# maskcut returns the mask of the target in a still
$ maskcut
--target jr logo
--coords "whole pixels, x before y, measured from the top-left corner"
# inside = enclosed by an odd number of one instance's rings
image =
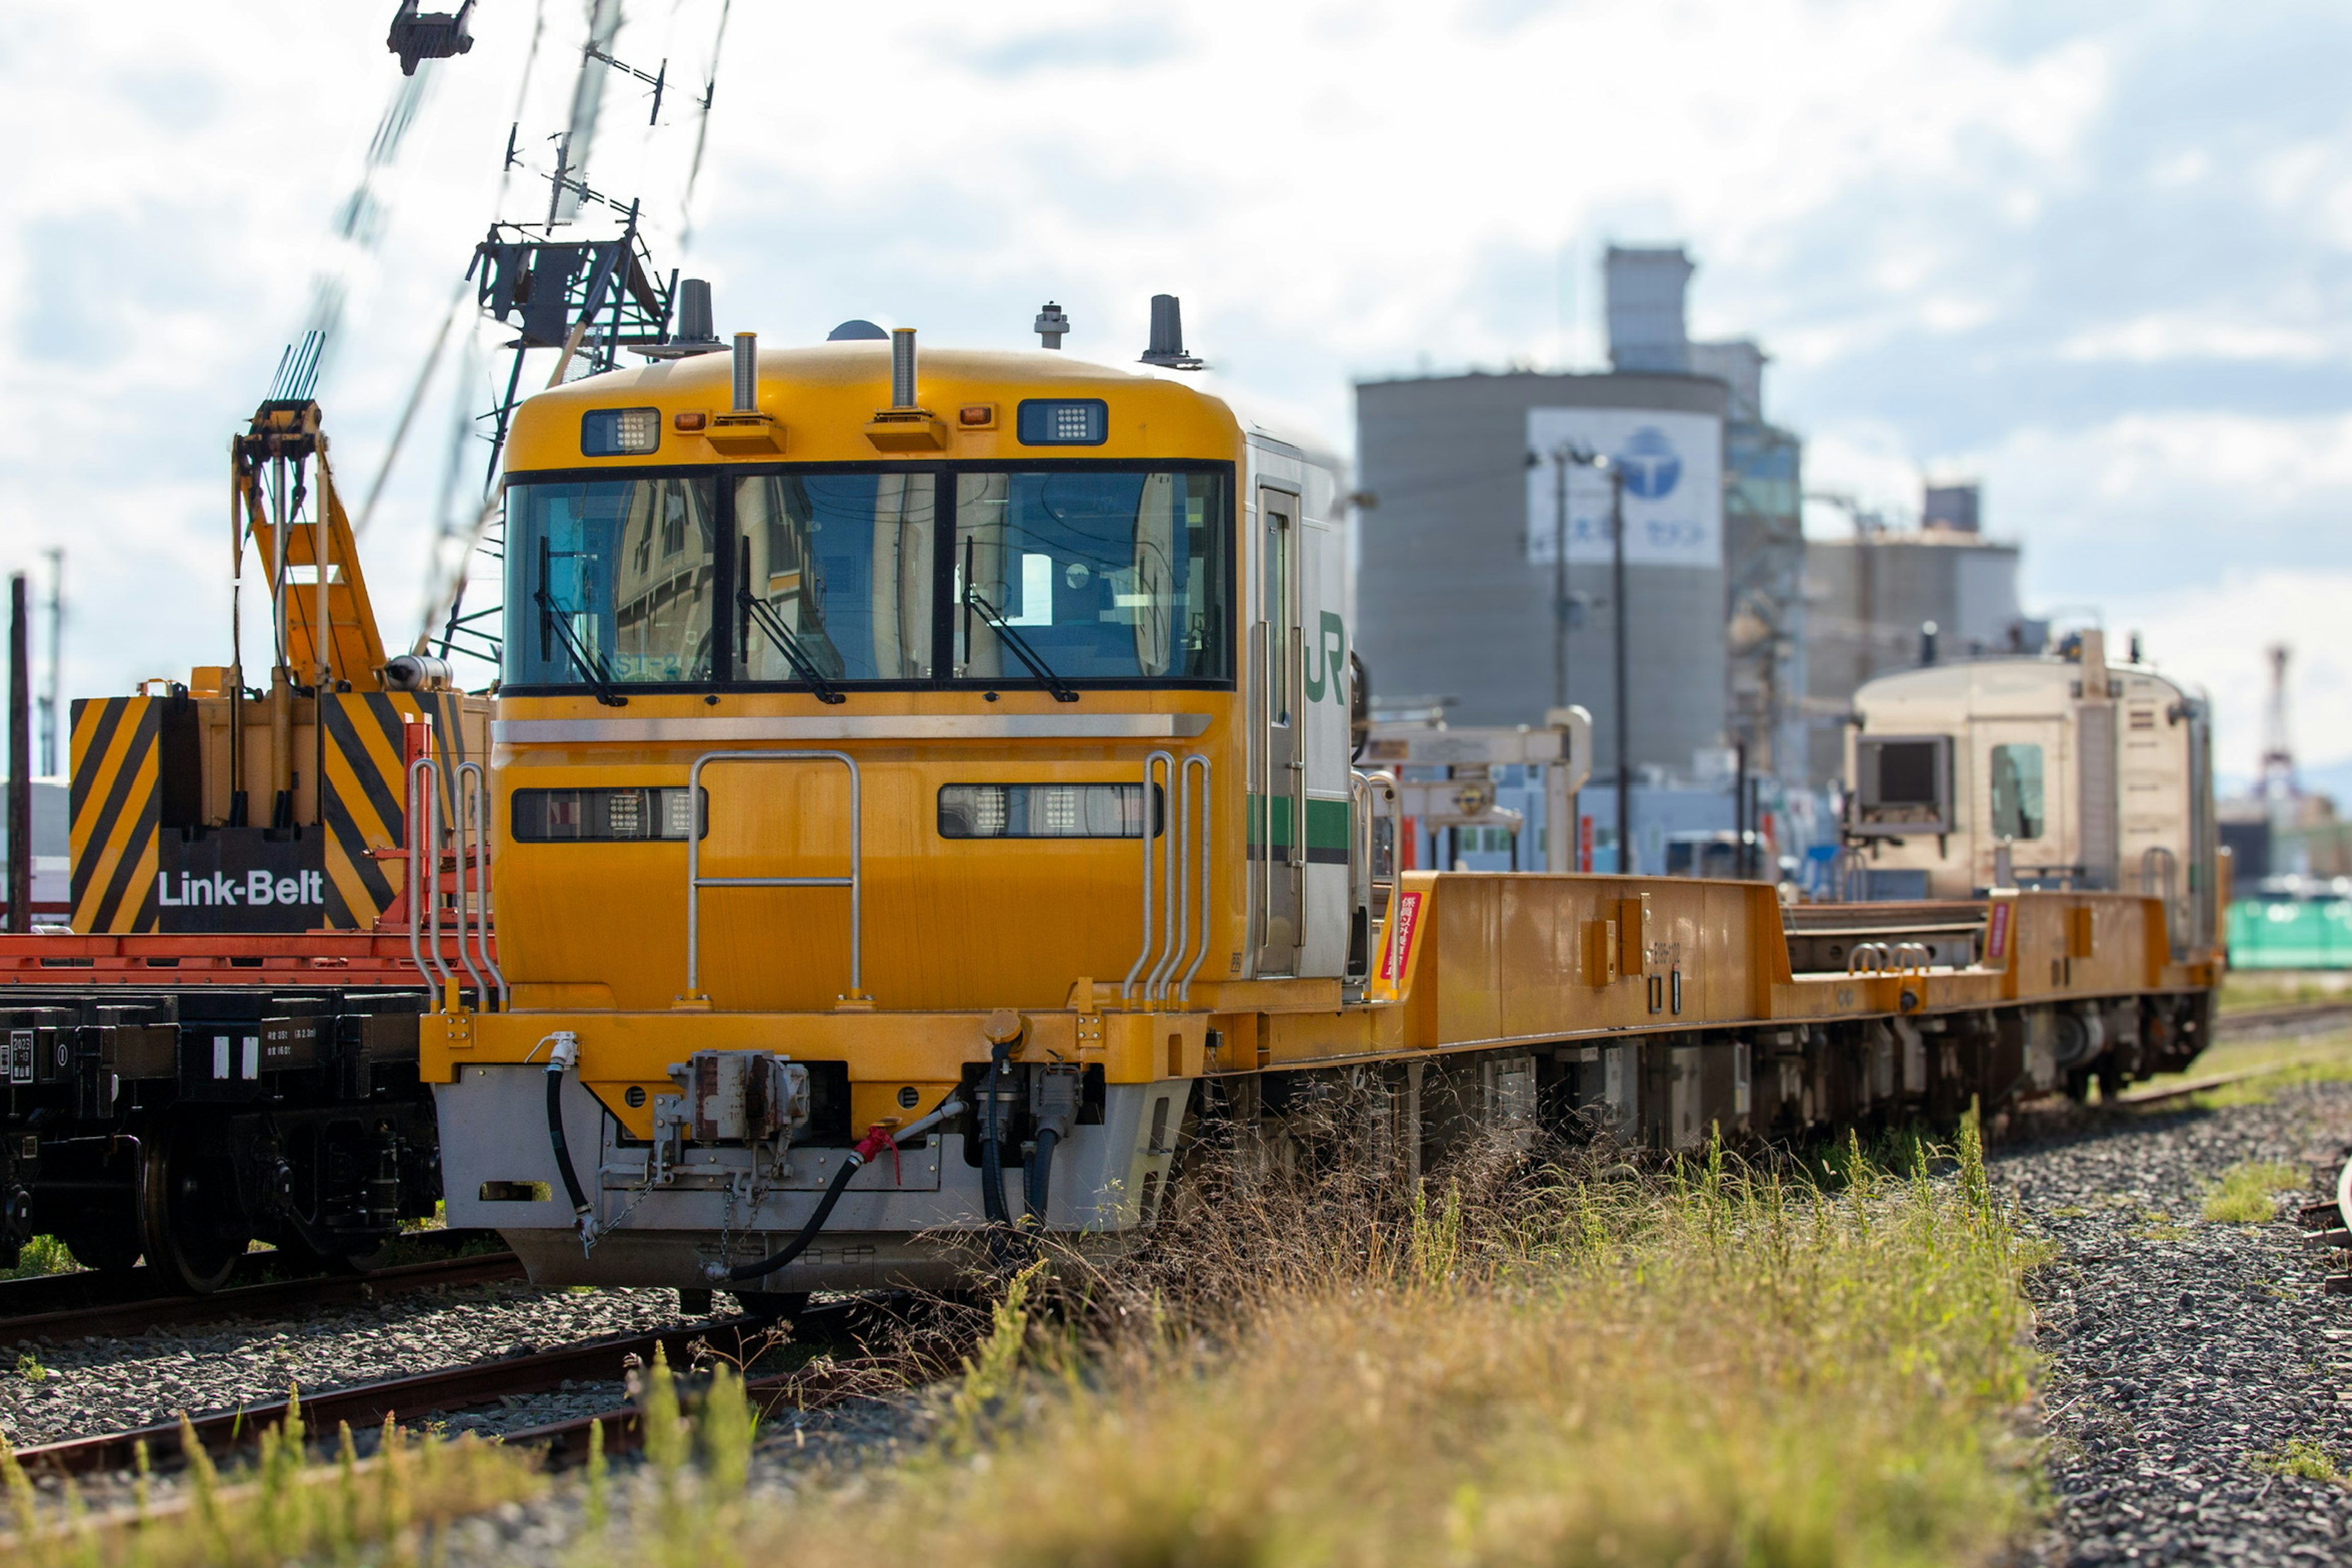
[[[1318,635],[1307,651],[1304,676],[1305,696],[1309,702],[1322,702],[1328,687],[1333,700],[1344,707],[1349,703],[1344,681],[1346,657],[1344,621],[1339,615],[1326,610],[1319,615]]]

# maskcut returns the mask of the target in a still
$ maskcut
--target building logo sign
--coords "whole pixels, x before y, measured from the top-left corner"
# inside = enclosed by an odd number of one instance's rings
[[[1682,464],[1670,439],[1654,426],[1637,429],[1613,458],[1625,468],[1627,495],[1644,500],[1662,500],[1673,492],[1682,473]]]
[[[1607,565],[1612,558],[1611,484],[1604,473],[1573,463],[1565,471],[1567,505],[1564,527],[1559,506],[1562,475],[1553,455],[1564,448],[1609,454],[1623,473],[1624,553],[1629,564],[1719,569],[1722,563],[1723,424],[1716,416],[1642,409],[1541,407],[1527,410],[1527,529],[1524,552],[1528,564],[1549,569],[1564,539],[1571,565]]]

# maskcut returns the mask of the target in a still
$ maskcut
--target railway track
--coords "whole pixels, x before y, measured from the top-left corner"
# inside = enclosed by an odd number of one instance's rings
[[[505,1398],[543,1394],[571,1383],[623,1380],[631,1365],[649,1363],[657,1347],[673,1366],[688,1365],[697,1341],[739,1363],[756,1354],[770,1325],[756,1317],[735,1317],[643,1334],[608,1336],[545,1351],[302,1394],[299,1406],[306,1429],[315,1435],[331,1433],[340,1423],[362,1432],[389,1418],[403,1423],[497,1405]],[[183,1428],[177,1420],[21,1448],[16,1458],[30,1472],[81,1476],[129,1469],[142,1442],[156,1465],[175,1463],[183,1453]],[[810,1408],[875,1388],[898,1363],[888,1358],[868,1358],[753,1378],[747,1388],[764,1412],[794,1399]],[[502,1436],[501,1442],[543,1447],[559,1467],[584,1459],[590,1426],[602,1424],[612,1452],[634,1447],[643,1441],[634,1408],[620,1408]],[[283,1426],[290,1402],[277,1399],[191,1415],[188,1426],[207,1452],[221,1460],[257,1445],[261,1432]],[[812,1309],[793,1323],[797,1342],[843,1342],[869,1303],[845,1300]]]
[[[2352,1151],[2347,1151],[2347,1159],[2336,1176],[2335,1201],[2304,1207],[2299,1214],[2306,1245],[2352,1254]],[[2330,1295],[2352,1295],[2352,1258],[2341,1258],[2348,1266],[2328,1275],[2324,1289]]]
[[[39,1338],[125,1337],[160,1327],[259,1316],[278,1316],[309,1308],[429,1289],[523,1279],[525,1269],[511,1253],[499,1252],[426,1260],[356,1274],[320,1275],[237,1286],[200,1296],[115,1296],[98,1287],[96,1300],[73,1300],[72,1291],[59,1288],[82,1279],[78,1275],[39,1278],[0,1284],[0,1340],[1,1346]],[[18,1293],[15,1287],[46,1287]]]
[[[2220,1014],[2214,1025],[2218,1039],[2242,1039],[2279,1034],[2305,1033],[2338,1026],[2352,1026],[2352,994],[2339,998],[2230,1010]]]

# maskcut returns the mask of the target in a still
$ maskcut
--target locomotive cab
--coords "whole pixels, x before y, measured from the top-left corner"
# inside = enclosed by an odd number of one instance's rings
[[[2071,639],[2063,652],[2045,658],[1990,659],[1925,668],[1869,681],[1855,696],[1856,726],[1849,734],[1845,834],[1852,849],[1847,881],[1864,881],[1870,897],[1971,900],[2000,889],[2120,891],[2162,900],[2175,949],[2206,949],[2216,942],[2218,832],[2213,803],[2209,706],[2200,689],[2137,663],[2108,664],[2102,634],[2094,629]]]

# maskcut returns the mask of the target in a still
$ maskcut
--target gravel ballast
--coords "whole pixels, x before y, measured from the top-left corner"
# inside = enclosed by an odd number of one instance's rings
[[[2299,1440],[2352,1462],[2352,1300],[2322,1294],[2323,1277],[2352,1258],[2303,1247],[2294,1210],[2324,1197],[2352,1139],[2352,1083],[2284,1088],[2271,1102],[2199,1112],[2106,1119],[2069,1135],[1995,1152],[1995,1178],[2018,1190],[2032,1226],[2056,1246],[2055,1258],[2033,1283],[2049,1369],[2043,1390],[2053,1514],[2034,1555],[2042,1563],[2343,1562],[2351,1550],[2352,1495],[2341,1483],[2282,1475],[2265,1463]],[[2310,1190],[2280,1195],[2273,1221],[2251,1226],[2202,1220],[2202,1194],[2230,1166],[2259,1160],[2310,1171]]]
[[[0,1427],[17,1447],[173,1420],[177,1415],[233,1408],[241,1402],[283,1399],[291,1384],[311,1392],[416,1373],[560,1346],[607,1334],[640,1333],[696,1321],[680,1313],[677,1292],[658,1289],[537,1290],[517,1281],[394,1296],[377,1302],[315,1309],[298,1317],[158,1329],[136,1337],[35,1341],[14,1348],[15,1363],[0,1363]],[[449,1430],[506,1431],[590,1414],[625,1403],[618,1380],[590,1382],[482,1411],[450,1415]]]

